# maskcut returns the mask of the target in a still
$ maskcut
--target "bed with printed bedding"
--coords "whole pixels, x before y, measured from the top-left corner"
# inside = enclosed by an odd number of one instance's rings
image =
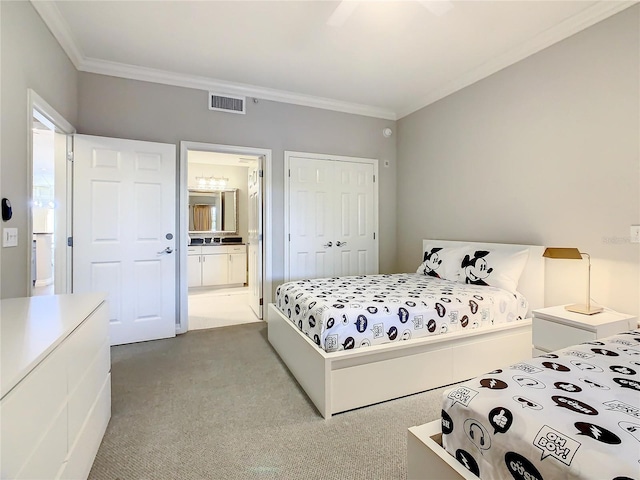
[[[529,304],[522,294],[495,287],[459,283],[422,274],[371,275],[307,280],[286,283],[278,287],[276,293],[276,305],[282,313],[307,336],[327,352],[333,352],[435,335],[485,328],[498,324],[523,320],[527,313]]]
[[[331,278],[298,280],[285,283],[277,288],[275,301],[267,309],[268,335],[269,342],[323,417],[464,380],[504,363],[521,359],[531,352],[531,310],[543,306],[544,265],[542,261],[543,247],[536,246],[424,240],[422,262],[415,273],[381,275],[365,274]]]
[[[442,424],[442,446],[465,467],[483,480],[506,479],[636,479],[640,477],[640,354],[640,329],[567,348],[493,371],[446,391],[443,397]]]

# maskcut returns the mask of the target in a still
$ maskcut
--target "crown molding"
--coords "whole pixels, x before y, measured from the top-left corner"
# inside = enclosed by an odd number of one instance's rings
[[[371,106],[300,94],[246,84],[225,81],[206,77],[190,75],[114,62],[89,58],[85,58],[78,67],[80,71],[168,85],[202,90],[213,91],[217,93],[250,97],[279,102],[324,109],[390,120],[396,120],[395,112]]]
[[[60,12],[56,4],[52,1],[43,1],[31,0],[32,5],[63,49],[77,70],[84,58],[84,55],[76,42],[66,21]]]
[[[597,23],[617,13],[638,3],[638,0],[627,0],[621,1],[601,0],[582,12],[567,19],[556,26],[552,27],[519,46],[510,50],[504,54],[494,58],[471,70],[454,80],[432,91],[418,102],[396,112],[398,120],[425,107],[439,100],[528,57]]]
[[[74,38],[66,21],[53,1],[30,0],[33,6],[72,62],[79,71],[181,87],[212,91],[234,95],[239,95],[267,100],[378,118],[390,120],[396,120],[395,112],[377,107],[302,94],[239,83],[229,82],[212,78],[190,75],[85,57]]]
[[[32,5],[66,53],[76,68],[80,71],[175,86],[257,98],[273,101],[329,110],[390,120],[396,120],[404,117],[550,46],[615,14],[638,3],[638,0],[624,0],[620,1],[602,0],[578,14],[547,30],[516,48],[490,60],[437,89],[433,90],[419,101],[396,112],[388,109],[285,91],[246,84],[225,81],[207,77],[196,76],[85,57],[74,38],[68,25],[54,2],[48,1],[31,0]]]

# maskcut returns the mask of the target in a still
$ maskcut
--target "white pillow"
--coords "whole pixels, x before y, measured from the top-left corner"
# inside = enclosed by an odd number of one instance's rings
[[[423,262],[418,268],[416,273],[443,279],[454,281],[459,281],[460,267],[462,259],[466,250],[466,247],[444,247],[436,243],[426,245],[423,255]]]
[[[517,291],[518,282],[528,259],[529,251],[526,249],[514,251],[495,250],[479,248],[466,247],[461,262],[458,267],[459,277],[458,281],[462,283],[493,286],[513,292]]]

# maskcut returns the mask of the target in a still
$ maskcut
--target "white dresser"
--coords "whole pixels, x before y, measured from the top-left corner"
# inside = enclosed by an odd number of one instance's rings
[[[0,478],[22,479],[87,478],[111,415],[110,351],[109,347],[107,307],[102,294],[74,294],[0,300],[1,375],[0,426]]]

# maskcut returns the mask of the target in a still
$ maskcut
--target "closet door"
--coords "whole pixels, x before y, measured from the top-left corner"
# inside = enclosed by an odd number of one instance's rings
[[[334,217],[336,221],[334,227],[334,276],[357,275],[363,275],[369,273],[377,273],[377,245],[374,239],[375,228],[374,213],[374,165],[365,163],[359,163],[338,161],[334,163],[334,195],[336,199],[337,209]]]
[[[286,241],[286,257],[288,261],[288,280],[378,273],[378,247],[376,238],[377,220],[377,186],[375,182],[376,160],[349,161],[349,157],[321,156],[309,154],[296,155],[286,153],[288,167],[285,198],[288,210],[286,230],[289,237]]]
[[[317,278],[334,276],[334,241],[333,212],[335,212],[336,199],[333,193],[333,162],[306,158],[291,157],[289,165],[289,230],[290,234],[289,251],[289,280],[296,280],[307,278]]]

